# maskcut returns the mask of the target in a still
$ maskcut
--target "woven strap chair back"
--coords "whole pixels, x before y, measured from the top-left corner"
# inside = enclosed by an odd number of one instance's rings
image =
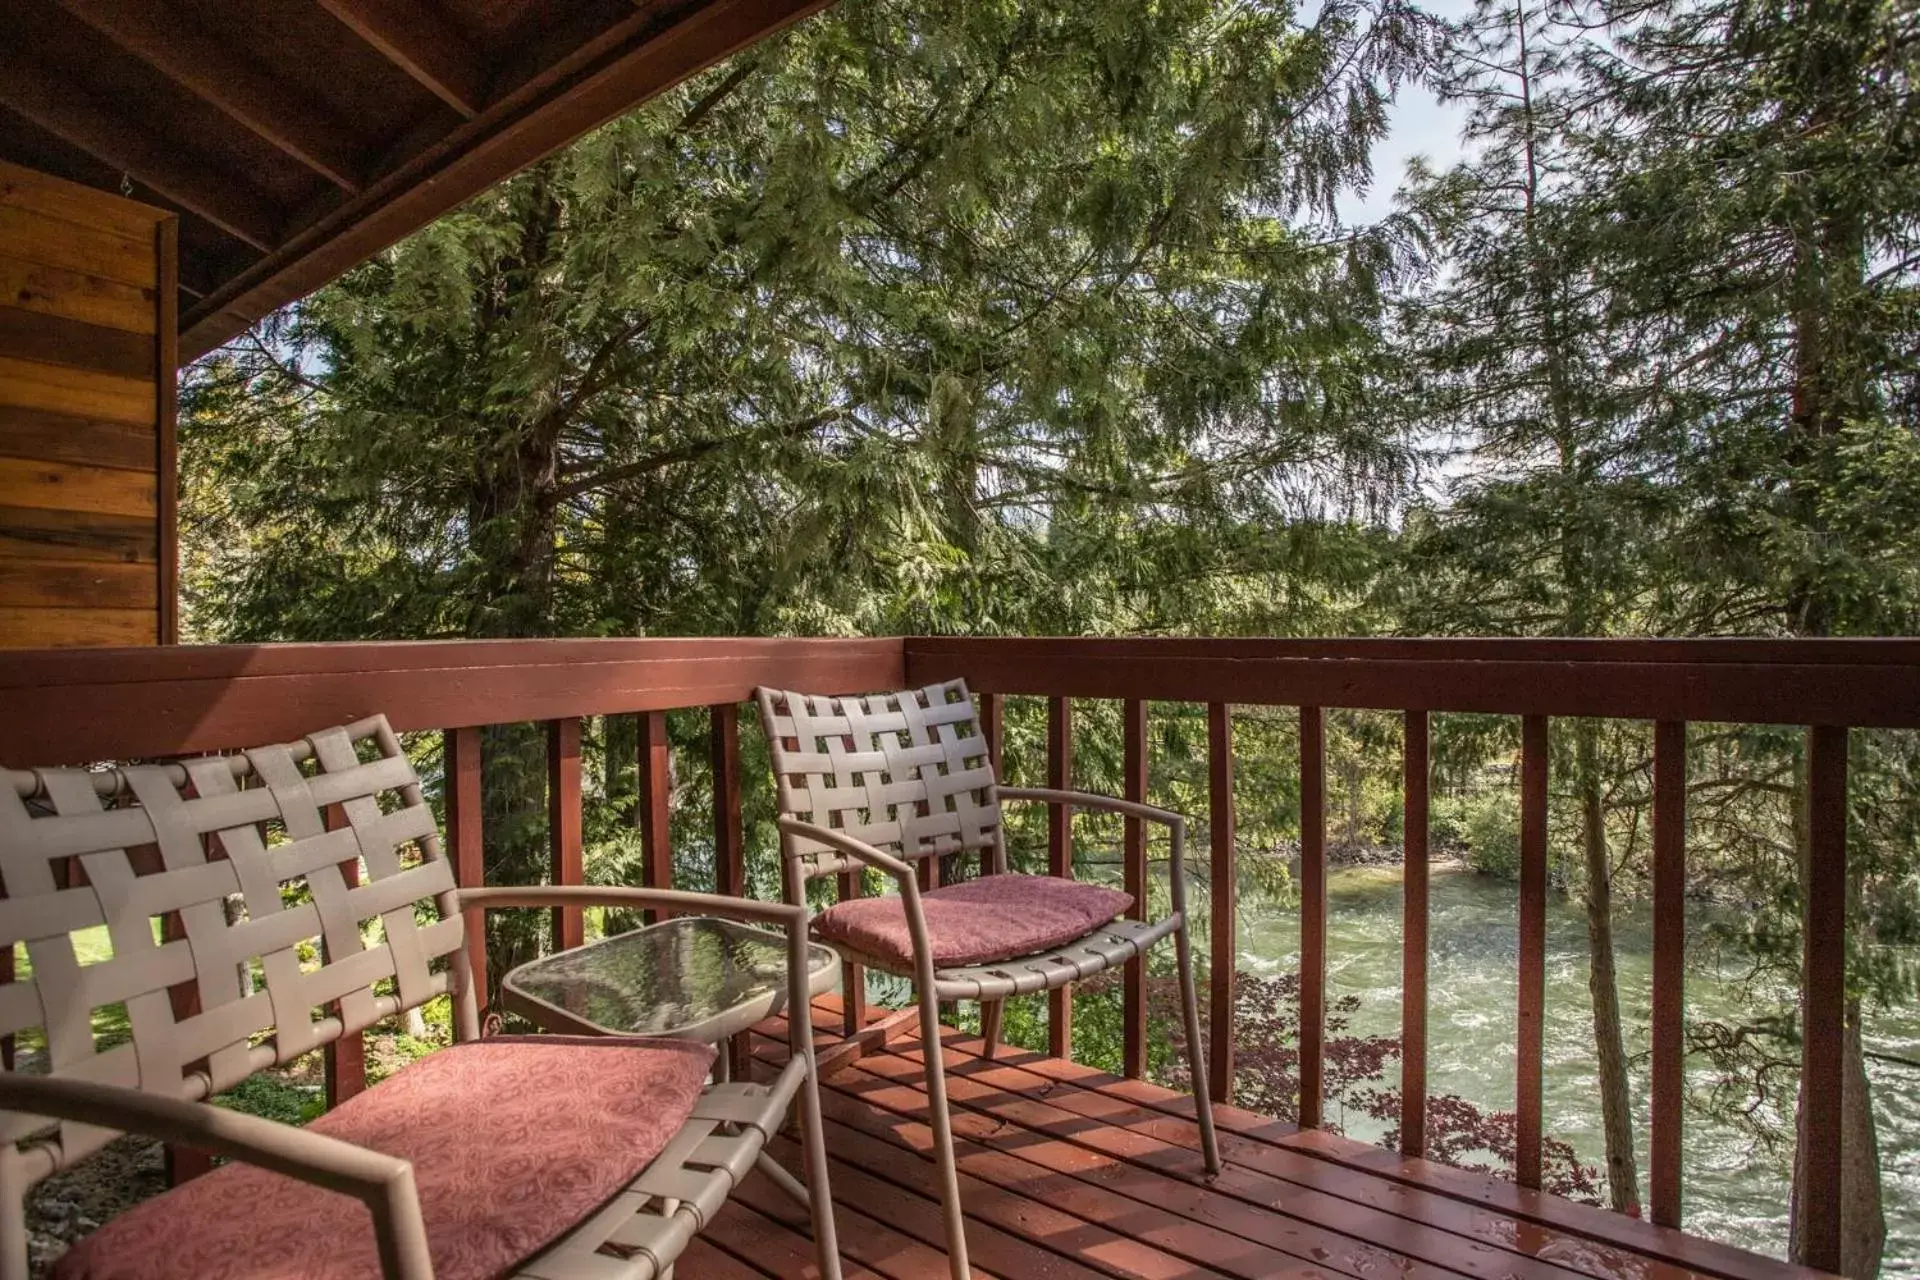
[[[286,744],[170,765],[0,773],[0,946],[24,946],[28,970],[0,988],[0,1035],[16,1037],[18,1068],[196,1100],[228,1089],[262,1068],[278,1065],[466,983],[454,880],[415,772],[383,716]],[[45,1120],[0,1112],[0,1140],[10,1144],[35,1133],[57,1169],[102,1146],[112,1133],[69,1123],[50,1135]]]
[[[997,847],[1002,828],[994,771],[967,686],[958,680],[914,690],[857,697],[829,697],[763,689],[756,693],[769,743],[780,814],[845,833],[885,852],[911,860]],[[810,877],[849,869],[858,864],[814,840],[788,836],[785,852]]]

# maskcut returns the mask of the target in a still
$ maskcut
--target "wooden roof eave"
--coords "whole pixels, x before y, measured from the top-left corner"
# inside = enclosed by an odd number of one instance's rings
[[[180,355],[192,360],[535,161],[727,56],[826,6],[831,0],[322,0],[295,6],[276,0],[183,0],[158,8],[146,0],[0,0],[14,40],[0,44],[0,158],[48,176],[134,199],[178,216],[180,228]]]
[[[672,21],[638,31],[597,57],[568,59],[575,65],[535,79],[486,108],[399,166],[317,217],[252,266],[198,302],[181,317],[181,357],[192,360],[242,332],[259,317],[310,292],[476,194],[723,58],[825,7],[831,0],[715,0],[682,9]]]

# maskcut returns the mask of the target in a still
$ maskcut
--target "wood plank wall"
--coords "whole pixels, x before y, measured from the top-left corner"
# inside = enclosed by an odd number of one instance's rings
[[[146,645],[174,640],[174,366],[176,362],[176,219],[168,213],[0,161],[0,647]]]

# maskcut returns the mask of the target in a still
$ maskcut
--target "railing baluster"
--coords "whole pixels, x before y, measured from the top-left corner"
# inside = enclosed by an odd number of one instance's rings
[[[1404,759],[1403,876],[1403,986],[1401,1104],[1401,1150],[1404,1155],[1422,1159],[1426,1154],[1427,1042],[1429,935],[1429,716],[1423,709],[1405,712]]]
[[[714,791],[713,807],[716,891],[722,895],[744,896],[746,891],[737,704],[725,703],[710,706],[710,757]],[[750,1033],[742,1032],[730,1038],[727,1048],[727,1062],[730,1078],[740,1080],[748,1078],[750,1065]]]
[[[1808,855],[1803,932],[1803,1045],[1799,1164],[1804,1264],[1823,1271],[1839,1271],[1841,1263],[1842,1097],[1846,1084],[1844,1068],[1847,850],[1848,729],[1822,725],[1808,730]]]
[[[1147,1063],[1147,1007],[1144,957],[1136,956],[1125,964],[1123,979],[1123,1073],[1131,1079],[1145,1076]],[[1148,788],[1147,749],[1147,703],[1140,699],[1128,699],[1123,705],[1123,787],[1126,800],[1145,803]],[[1134,900],[1128,916],[1139,921],[1147,918],[1148,879],[1145,823],[1130,817],[1124,821],[1123,886]]]
[[[1517,1126],[1515,1179],[1520,1186],[1537,1189],[1542,1177],[1545,959],[1545,920],[1547,867],[1548,719],[1540,715],[1523,716],[1522,733],[1518,1007],[1516,1033],[1516,1094]]]
[[[1231,709],[1226,703],[1208,703],[1208,745],[1210,829],[1210,871],[1209,1094],[1214,1105],[1229,1105],[1232,1099],[1236,1029],[1235,994],[1237,963],[1237,860],[1234,799],[1234,769]]]
[[[1004,781],[1003,740],[1004,712],[1004,695],[993,693],[979,695],[980,729],[985,741],[990,761],[996,778]],[[984,850],[979,853],[981,875],[992,871],[989,863],[990,854]],[[964,877],[966,870],[963,864],[956,860],[955,875]]]
[[[850,962],[843,962],[842,971],[844,1030],[846,1035],[852,1036],[863,1028],[867,1019],[867,1001],[863,966]],[[858,869],[839,873],[836,877],[837,901],[850,901],[864,895],[863,873]]]
[[[713,808],[716,891],[722,895],[741,896],[746,888],[738,731],[738,705],[727,702],[710,707],[710,755],[714,792]]]
[[[448,845],[456,883],[463,888],[479,888],[485,883],[482,814],[481,730],[473,726],[445,731],[443,738],[444,764],[444,797]],[[465,911],[467,956],[472,975],[477,1011],[484,1016],[488,995],[485,911],[474,907]]]
[[[1684,962],[1685,940],[1686,723],[1662,720],[1655,725],[1653,823],[1653,947],[1650,1196],[1651,1220],[1659,1226],[1680,1227],[1682,1212],[1682,1106],[1684,1086]]]
[[[648,887],[672,889],[672,855],[670,835],[671,762],[666,715],[663,711],[642,712],[638,718],[638,793],[634,820],[641,833],[644,881]],[[657,913],[645,912],[644,919],[658,919]]]
[[[366,1089],[364,1033],[354,1032],[341,1036],[323,1048],[323,1095],[326,1107],[330,1110]],[[198,990],[177,988],[171,991],[176,1020],[200,1013]],[[325,807],[322,816],[324,827],[329,831],[345,829],[349,821],[342,806],[335,804]],[[163,921],[163,938],[176,941],[185,937],[184,925],[177,913],[169,913]],[[347,888],[356,887],[359,882],[359,865],[357,859],[339,864],[338,869]],[[328,962],[343,958],[325,955],[327,948],[322,940],[322,954]],[[338,1001],[330,1006],[335,1013],[339,1012]]]
[[[1072,704],[1069,698],[1055,697],[1049,700],[1047,786],[1056,789],[1066,789],[1072,786]],[[1049,872],[1064,879],[1072,876],[1072,811],[1070,805],[1050,804],[1048,821]],[[1064,986],[1049,992],[1048,1044],[1050,1056],[1065,1060],[1072,1056],[1072,987]]]
[[[549,722],[548,762],[549,766],[548,814],[551,882],[557,885],[583,885],[581,723],[577,717]],[[570,949],[584,944],[584,914],[580,907],[562,907],[553,909],[552,931],[556,950]]]
[[[982,694],[979,699],[981,732],[986,741],[986,746],[997,776],[1003,765],[1002,757],[1004,714],[1004,694]]]
[[[1325,754],[1323,710],[1315,705],[1299,708],[1301,825],[1301,934],[1299,1008],[1300,1023],[1299,1126],[1311,1130],[1322,1126],[1326,964]]]

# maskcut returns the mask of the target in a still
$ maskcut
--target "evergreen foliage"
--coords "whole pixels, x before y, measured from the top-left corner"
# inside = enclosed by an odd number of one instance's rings
[[[1402,0],[848,1],[617,120],[379,256],[191,370],[182,415],[188,630],[196,640],[300,640],[571,635],[954,633],[1864,635],[1920,631],[1920,15],[1891,0],[1487,0],[1451,27]],[[1798,977],[1804,757],[1798,734],[1697,726],[1690,744],[1694,887],[1742,909],[1723,942],[1755,965],[1750,1016],[1688,1028],[1725,1083],[1694,1101],[1788,1152],[1798,1015],[1775,979]],[[1603,1181],[1616,1208],[1638,1202],[1608,921],[1647,882],[1650,745],[1641,726],[1567,722],[1553,736],[1555,883],[1587,904],[1599,1056],[1616,1059]],[[1865,1015],[1913,998],[1920,925],[1920,767],[1910,735],[1857,733],[1854,744],[1850,1072]],[[1435,722],[1436,836],[1495,872],[1511,856],[1513,724],[1463,715]],[[1298,810],[1293,712],[1245,708],[1237,717],[1240,826],[1252,891],[1284,896]],[[1413,168],[1390,217],[1344,227],[1335,200],[1365,185],[1398,88],[1418,77],[1471,112],[1461,161]],[[1398,843],[1398,735],[1390,717],[1333,711],[1327,721],[1334,843]],[[544,873],[544,739],[536,726],[498,726],[485,739],[488,874],[535,881]],[[588,725],[590,874],[614,882],[634,875],[632,724],[613,717]],[[1200,709],[1155,705],[1153,799],[1205,814],[1205,723]],[[1092,703],[1081,709],[1076,782],[1112,791],[1120,768],[1118,716]],[[704,830],[704,723],[673,718],[680,830]],[[1877,1174],[1850,1168],[1847,1273],[1879,1266]],[[745,733],[754,888],[774,891],[763,747]],[[1013,699],[1007,720],[1011,781],[1037,783],[1042,707]],[[539,945],[539,922],[500,915],[495,970]],[[1109,1050],[1116,1022],[1100,1009],[1077,1021],[1089,1059]],[[1040,829],[1015,824],[1015,859],[1040,859]],[[707,859],[686,848],[682,883],[703,885]],[[1087,848],[1110,847],[1118,827],[1085,821]],[[1873,1115],[1854,1113],[1849,1134],[1871,1152]]]

